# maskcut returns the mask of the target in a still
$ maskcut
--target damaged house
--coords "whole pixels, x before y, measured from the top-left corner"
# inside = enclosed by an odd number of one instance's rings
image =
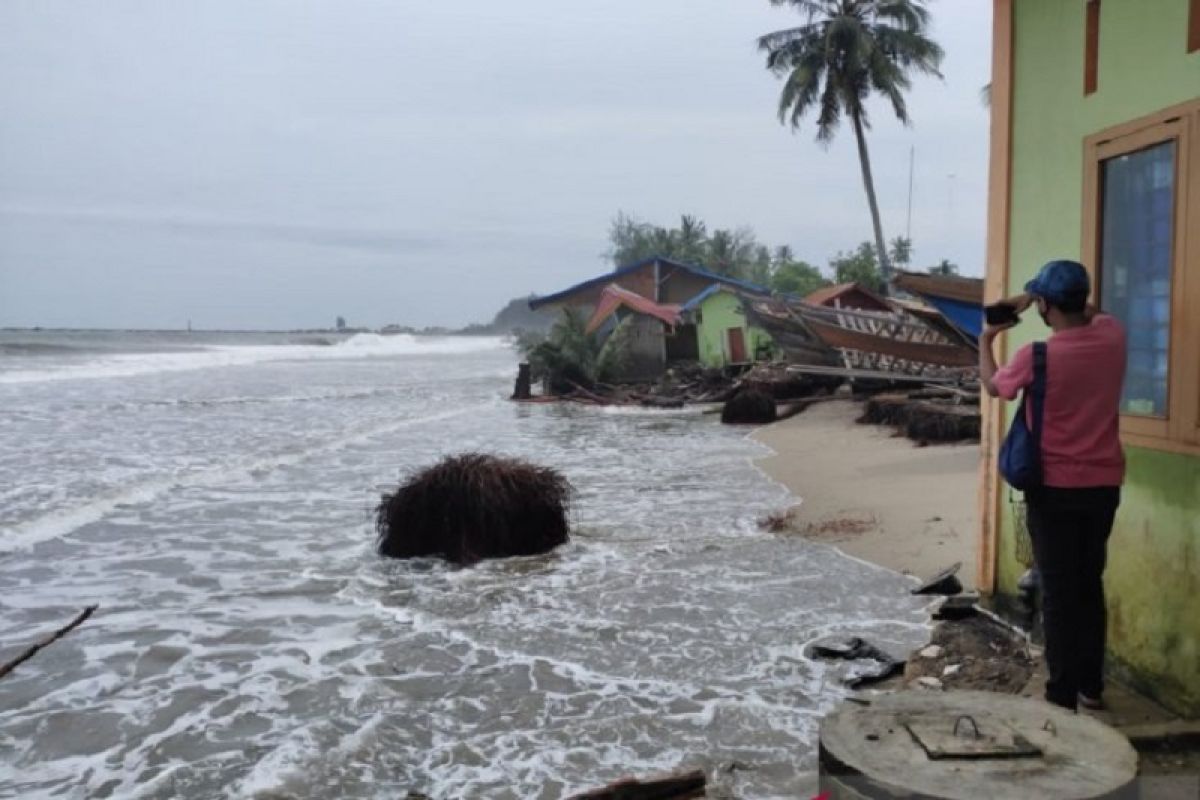
[[[629,320],[631,344],[629,379],[656,378],[672,363],[699,362],[715,367],[743,364],[771,357],[770,337],[762,330],[753,328],[741,311],[742,297],[769,298],[769,289],[666,258],[652,258],[603,274],[557,292],[530,300],[531,310],[577,309],[588,318],[588,331],[608,336],[620,321]]]

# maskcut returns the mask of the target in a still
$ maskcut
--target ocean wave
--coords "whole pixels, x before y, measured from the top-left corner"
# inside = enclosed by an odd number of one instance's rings
[[[362,333],[333,345],[220,345],[192,351],[118,354],[37,369],[18,369],[0,373],[0,384],[18,384],[68,380],[88,380],[132,377],[142,375],[214,368],[248,366],[267,362],[344,360],[389,357],[467,354],[502,349],[509,346],[509,340],[502,337],[426,337],[407,334],[385,335]]]
[[[254,474],[300,463],[306,460],[366,442],[374,437],[406,428],[438,422],[478,412],[483,405],[472,405],[403,419],[382,424],[373,423],[349,430],[332,439],[316,443],[306,448],[254,457],[239,462],[208,469],[184,471],[98,496],[76,507],[56,510],[14,525],[0,535],[0,553],[26,549],[47,541],[67,536],[79,529],[104,519],[120,508],[148,503],[177,487],[213,486],[243,481]]]

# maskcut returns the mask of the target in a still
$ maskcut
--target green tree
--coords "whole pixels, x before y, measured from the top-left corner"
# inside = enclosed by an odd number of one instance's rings
[[[608,256],[616,268],[643,260],[651,256],[650,227],[634,217],[623,212],[619,212],[610,225],[609,234],[610,248]]]
[[[939,264],[930,267],[928,271],[930,275],[955,276],[959,274],[959,267],[955,264],[944,258]]]
[[[901,123],[910,122],[904,92],[911,87],[911,72],[939,76],[943,49],[928,36],[929,16],[925,0],[768,0],[774,6],[792,6],[803,16],[802,25],[761,36],[758,47],[767,54],[767,68],[785,80],[779,102],[780,121],[798,129],[803,115],[816,109],[817,140],[825,145],[831,142],[843,116],[849,116],[855,134],[860,165],[874,230],[875,247],[880,257],[882,277],[890,278],[890,268],[871,169],[865,133],[870,126],[865,104],[869,93],[878,92],[888,100]]]
[[[752,231],[744,227],[733,230],[723,229],[714,230],[708,240],[705,257],[702,262],[703,266],[716,274],[736,278],[749,278],[758,247],[757,241]]]
[[[884,287],[884,281],[877,257],[875,248],[870,242],[862,242],[854,251],[840,252],[830,261],[830,268],[839,284],[855,282],[873,291],[882,292]]]
[[[553,393],[559,394],[568,393],[578,386],[589,388],[599,381],[610,382],[620,380],[630,361],[634,342],[633,329],[629,318],[620,321],[613,330],[602,342],[596,334],[586,332],[586,319],[578,309],[567,307],[547,335],[534,331],[522,332],[518,337],[517,344],[522,356],[531,365],[531,377],[535,380],[547,379]]]
[[[911,262],[912,248],[912,241],[906,237],[896,237],[891,242],[889,254],[890,261],[892,265],[898,268],[905,268],[909,266]]]
[[[753,260],[749,267],[746,277],[749,282],[765,287],[770,285],[774,268],[770,248],[760,244],[755,247]]]
[[[703,260],[708,236],[706,224],[697,217],[685,214],[681,216],[680,225],[677,230],[676,245],[676,257],[685,263],[699,263]]]
[[[802,261],[790,260],[777,264],[771,277],[770,287],[774,292],[804,297],[819,289],[829,285],[829,281],[823,276],[818,268]]]
[[[720,275],[753,281],[765,285],[769,281],[771,269],[770,250],[759,243],[752,229],[744,226],[734,229],[714,229],[710,235],[706,223],[691,215],[682,215],[677,228],[666,228],[645,223],[621,211],[611,223],[609,232],[610,248],[608,255],[616,268],[657,256],[700,266]]]

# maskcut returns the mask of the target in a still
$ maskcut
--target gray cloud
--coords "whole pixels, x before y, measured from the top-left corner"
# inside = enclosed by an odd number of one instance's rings
[[[778,125],[773,111],[779,85],[763,68],[754,37],[795,21],[794,13],[752,0],[625,0],[568,8],[550,0],[525,0],[504,6],[473,0],[448,3],[369,0],[300,4],[284,0],[186,2],[13,0],[0,6],[6,45],[0,52],[0,325],[180,326],[187,318],[216,327],[325,325],[335,313],[362,323],[455,324],[486,317],[510,296],[557,288],[601,270],[607,224],[619,208],[662,223],[691,212],[718,226],[750,225],[769,244],[787,243],[814,263],[871,236],[852,138],[846,131],[827,149]],[[987,82],[990,4],[983,0],[944,0],[934,6],[938,35],[947,49],[946,82],[918,81],[911,98],[913,128],[903,128],[877,106],[870,141],[887,234],[899,235],[906,227],[909,148],[916,147],[916,192],[911,226],[919,261],[953,260],[977,275],[982,266],[988,118],[977,92]]]

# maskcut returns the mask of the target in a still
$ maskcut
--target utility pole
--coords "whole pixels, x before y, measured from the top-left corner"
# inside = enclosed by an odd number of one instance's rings
[[[906,230],[905,238],[911,243],[911,233],[912,211],[914,176],[915,154],[915,145],[910,148],[910,159],[909,182],[908,200]]]

